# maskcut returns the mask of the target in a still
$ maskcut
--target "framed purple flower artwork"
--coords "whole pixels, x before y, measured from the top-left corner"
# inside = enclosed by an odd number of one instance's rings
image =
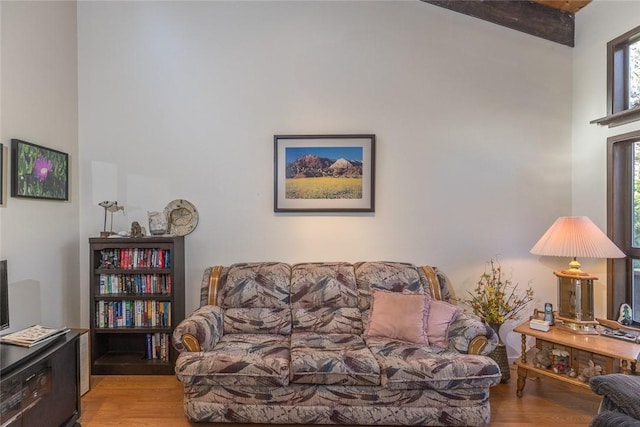
[[[4,148],[3,144],[0,144],[0,206],[4,205],[4,152]]]
[[[11,196],[25,198],[60,200],[64,201],[68,200],[68,181],[69,171],[68,154],[66,153],[16,139],[11,139]]]

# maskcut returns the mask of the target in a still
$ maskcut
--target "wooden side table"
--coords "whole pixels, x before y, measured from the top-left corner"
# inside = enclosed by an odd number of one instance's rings
[[[530,329],[528,321],[514,328],[514,332],[522,334],[522,349],[521,358],[516,362],[518,379],[516,395],[521,398],[527,376],[537,377],[541,376],[553,378],[567,383],[589,389],[589,384],[578,379],[570,377],[565,373],[556,373],[553,369],[536,367],[533,362],[527,358],[526,343],[527,336],[536,337],[536,349],[553,349],[564,350],[569,353],[569,366],[579,374],[588,366],[590,361],[602,367],[602,374],[619,373],[625,373],[635,375],[637,363],[640,357],[640,344],[597,335],[581,335],[562,329],[553,327],[547,332]]]

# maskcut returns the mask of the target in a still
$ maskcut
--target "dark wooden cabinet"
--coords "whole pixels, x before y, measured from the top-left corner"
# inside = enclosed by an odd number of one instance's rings
[[[76,426],[80,415],[80,399],[79,384],[80,380],[78,331],[70,331],[64,335],[47,342],[29,348],[0,343],[0,425],[9,427]]]
[[[171,335],[176,325],[184,319],[184,272],[184,237],[162,237],[122,238],[90,238],[90,273],[91,359],[91,374],[96,375],[123,374],[173,374],[177,354],[171,345]]]

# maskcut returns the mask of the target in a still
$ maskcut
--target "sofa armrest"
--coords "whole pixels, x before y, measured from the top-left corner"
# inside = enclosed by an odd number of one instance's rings
[[[600,413],[593,418],[589,426],[590,427],[640,427],[640,421],[633,418],[625,414],[620,413],[616,412],[605,411]]]
[[[223,333],[223,321],[222,310],[219,306],[207,305],[196,310],[192,314],[177,325],[173,332],[172,339],[172,343],[175,349],[180,352],[190,351],[188,352],[206,351],[211,349],[216,345]]]
[[[622,413],[640,421],[640,377],[623,374],[610,374],[591,377],[589,381],[590,388],[597,394],[603,396],[601,407],[601,411],[612,411]]]
[[[448,334],[449,336],[449,344],[448,348],[465,354],[474,354],[487,355],[491,353],[497,346],[499,339],[496,333],[485,323],[479,320],[470,317],[462,312],[455,321],[450,325]]]

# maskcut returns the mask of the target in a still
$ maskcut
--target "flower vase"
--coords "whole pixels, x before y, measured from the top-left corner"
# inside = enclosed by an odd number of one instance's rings
[[[502,340],[499,332],[502,325],[502,323],[488,323],[489,327],[495,332],[498,337],[499,341],[498,342],[498,346],[504,346],[504,344]]]
[[[488,356],[498,363],[502,375],[501,382],[505,383],[509,382],[510,378],[510,372],[507,354],[506,347],[501,338],[499,333],[502,323],[488,323],[488,326],[497,334],[498,338],[498,344],[496,348]]]

